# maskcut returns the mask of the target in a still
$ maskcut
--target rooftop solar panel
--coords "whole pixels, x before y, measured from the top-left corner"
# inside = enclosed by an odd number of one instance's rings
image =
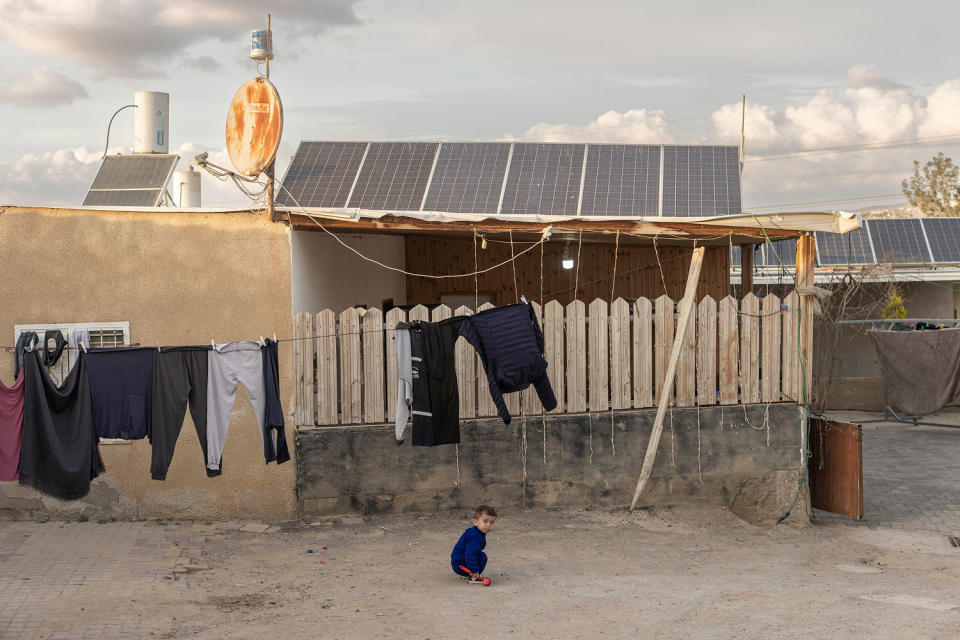
[[[372,143],[361,168],[348,206],[376,210],[420,210],[438,147],[437,143]]]
[[[83,206],[157,206],[161,199],[163,192],[179,159],[177,155],[165,154],[107,155],[103,160],[83,203]]]
[[[872,239],[876,257],[881,262],[914,264],[931,262],[930,254],[923,235],[923,229],[919,219],[911,218],[903,219],[878,219],[866,221]]]
[[[658,216],[660,145],[588,145],[584,173],[582,201],[580,215]]]
[[[496,213],[503,185],[510,148],[510,143],[442,143],[430,182],[430,186],[423,207],[427,211],[442,211],[458,213]]]
[[[277,193],[277,204],[289,206],[314,207],[345,207],[352,187],[368,144],[364,142],[317,142],[305,141],[300,144],[283,180],[282,186]]]
[[[787,239],[764,244],[764,265],[771,267],[779,267],[782,265],[786,267],[795,266],[796,262],[796,239]]]
[[[960,218],[926,218],[921,221],[931,248],[934,262],[941,263],[960,263]]]
[[[584,144],[524,144],[516,143],[514,148],[502,204],[502,214],[513,214],[577,215],[581,176],[583,164]]]
[[[713,216],[741,214],[741,200],[739,160],[739,148],[734,146],[663,146],[663,165],[662,216]]]
[[[852,264],[869,264],[875,262],[865,228],[861,228],[844,234],[828,232],[816,232],[815,237],[817,256],[820,265],[829,266]]]

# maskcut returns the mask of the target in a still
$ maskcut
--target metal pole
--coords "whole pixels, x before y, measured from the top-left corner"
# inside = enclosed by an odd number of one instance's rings
[[[277,220],[274,206],[275,190],[275,181],[274,177],[275,171],[275,157],[266,171],[268,180],[267,185],[267,208],[269,217],[271,221],[276,222]],[[271,55],[272,53],[271,16],[268,12],[267,36]],[[265,65],[265,77],[269,81],[270,73],[270,58],[268,55]]]

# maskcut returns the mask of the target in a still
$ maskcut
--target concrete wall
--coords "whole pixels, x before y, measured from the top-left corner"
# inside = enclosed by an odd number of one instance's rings
[[[835,409],[879,411],[883,409],[883,391],[879,367],[870,338],[864,334],[867,326],[854,326],[848,342],[844,339],[843,359],[836,383],[829,385],[828,408]],[[909,318],[956,319],[955,297],[952,289],[958,284],[950,282],[919,282],[900,284]],[[815,336],[815,349],[819,348]]]
[[[344,247],[326,233],[320,232],[294,231],[292,239],[293,312],[304,311],[315,313],[328,308],[338,312],[355,305],[366,305],[372,308],[379,308],[383,299],[392,298],[397,305],[406,303],[406,283],[404,274],[388,271],[363,259]],[[404,237],[398,235],[340,235],[342,240],[365,255],[388,265],[404,269],[405,261]]]
[[[0,208],[0,345],[12,345],[15,324],[28,323],[130,321],[131,342],[146,345],[195,344],[291,334],[290,242],[288,228],[251,213],[106,212],[19,208]],[[83,512],[89,517],[234,519],[255,518],[282,520],[295,517],[295,464],[265,466],[256,418],[241,385],[232,415],[224,455],[224,475],[206,478],[201,451],[188,411],[166,481],[150,479],[150,445],[146,440],[100,446],[107,472],[94,481],[90,495],[79,501],[61,502],[14,483],[0,483],[0,514],[41,517],[68,517]],[[281,397],[291,426],[291,342],[280,342]],[[12,383],[13,352],[0,349],[0,376]],[[288,425],[288,439],[293,439],[293,427]]]
[[[470,508],[484,502],[498,507],[545,507],[561,505],[627,505],[633,496],[656,411],[646,410],[591,415],[584,414],[526,418],[526,440],[522,420],[517,416],[509,426],[496,419],[462,420],[459,458],[455,446],[427,448],[396,445],[392,426],[323,427],[301,428],[297,436],[299,491],[303,517],[345,513],[420,512]],[[668,415],[651,479],[641,504],[706,499],[729,507],[743,517],[754,522],[771,522],[790,508],[799,484],[801,461],[801,410],[795,404],[773,404],[699,409],[675,409]],[[801,518],[807,513],[805,495],[794,512]]]

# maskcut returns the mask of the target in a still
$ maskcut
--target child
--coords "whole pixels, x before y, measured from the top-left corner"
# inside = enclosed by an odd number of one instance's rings
[[[492,530],[497,514],[493,507],[482,505],[476,508],[474,512],[473,526],[465,530],[454,547],[451,556],[451,565],[454,572],[463,577],[469,577],[472,582],[477,582],[487,563],[487,555],[483,553],[486,543],[486,535]],[[470,572],[465,572],[460,566],[466,567]]]

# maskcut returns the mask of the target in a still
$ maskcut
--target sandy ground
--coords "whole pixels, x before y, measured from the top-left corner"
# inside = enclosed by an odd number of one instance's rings
[[[448,570],[448,552],[468,521],[455,515],[382,517],[348,525],[335,521],[314,526],[292,526],[265,535],[220,529],[203,544],[202,570],[180,576],[186,587],[150,608],[149,615],[165,616],[171,626],[159,636],[170,638],[359,638],[461,638],[466,636],[544,638],[819,638],[960,638],[960,553],[944,536],[828,525],[753,527],[715,506],[646,509],[632,514],[622,511],[572,510],[502,513],[488,541],[490,587],[468,585]]]

